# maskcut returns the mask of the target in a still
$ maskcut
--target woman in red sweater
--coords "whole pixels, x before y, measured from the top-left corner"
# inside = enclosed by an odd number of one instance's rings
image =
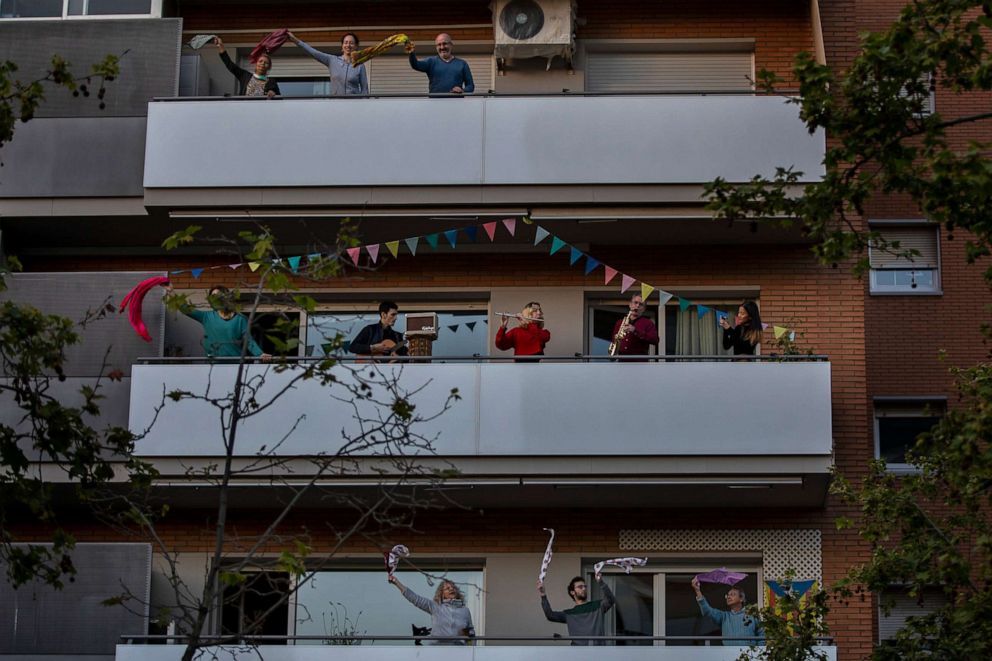
[[[543,313],[540,303],[530,301],[516,317],[522,323],[513,329],[507,330],[509,317],[504,316],[496,335],[495,342],[496,347],[501,350],[508,350],[512,348],[515,356],[533,356],[544,355],[544,347],[550,340],[550,332],[544,329]]]

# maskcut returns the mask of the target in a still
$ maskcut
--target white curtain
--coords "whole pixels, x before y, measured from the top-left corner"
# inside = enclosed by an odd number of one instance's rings
[[[724,350],[722,346],[722,328],[717,324],[715,312],[711,309],[701,319],[695,307],[691,307],[685,310],[679,309],[677,313],[676,344],[676,355],[732,355],[732,349]]]

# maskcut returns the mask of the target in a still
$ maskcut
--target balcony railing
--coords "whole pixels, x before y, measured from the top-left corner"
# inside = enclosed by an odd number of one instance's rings
[[[746,95],[563,95],[550,96],[467,96],[463,98],[379,97],[257,100],[239,99],[172,99],[149,103],[144,182],[146,189],[316,187],[645,184],[698,184],[720,177],[740,183],[759,173],[771,177],[779,165],[803,172],[805,181],[818,181],[823,175],[824,133],[809,134],[795,106],[781,97]],[[231,163],[258,163],[258,154],[281,154],[278,167],[231,167]],[[270,204],[287,204],[284,195]],[[250,127],[252,139],[244,139]]]
[[[341,384],[369,383],[373,400],[393,401],[384,384],[395,381],[424,415],[441,409],[453,388],[462,398],[437,419],[422,424],[419,433],[436,438],[435,453],[446,457],[666,455],[671,456],[829,456],[832,450],[830,364],[824,361],[724,361],[652,363],[585,362],[572,358],[566,361],[523,364],[495,361],[358,365],[341,365],[334,369]],[[153,419],[164,394],[179,390],[220,396],[233,391],[238,364],[171,362],[133,366],[130,417],[132,431],[148,430],[137,449],[143,456],[207,456],[223,454],[217,408],[199,399],[169,400]],[[275,452],[288,457],[335,452],[342,431],[357,436],[356,414],[373,419],[376,410],[366,401],[340,400],[341,386],[326,387],[311,380],[301,380],[265,410],[241,422],[237,455],[252,456],[285,437],[289,424],[297,426]],[[293,383],[306,364],[298,361],[281,370],[266,362],[246,365],[245,378],[254,381],[260,403]]]

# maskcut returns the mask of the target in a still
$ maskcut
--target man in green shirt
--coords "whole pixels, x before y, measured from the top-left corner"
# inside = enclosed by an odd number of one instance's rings
[[[604,645],[606,641],[574,639],[584,636],[605,636],[605,613],[615,604],[615,598],[610,590],[598,572],[595,576],[603,595],[603,600],[588,601],[588,588],[583,577],[577,576],[570,581],[567,591],[576,606],[564,611],[554,611],[547,598],[543,582],[539,580],[537,585],[543,611],[549,621],[567,624],[568,635],[573,637],[571,644],[575,646]]]

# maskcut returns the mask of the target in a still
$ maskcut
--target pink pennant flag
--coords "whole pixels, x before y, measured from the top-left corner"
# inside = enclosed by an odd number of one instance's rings
[[[348,248],[346,251],[349,256],[355,265],[358,267],[361,248],[359,247],[352,248]]]
[[[617,270],[611,267],[604,265],[605,273],[605,279],[604,284],[608,285],[611,281],[617,274]]]
[[[238,263],[236,264],[232,264],[228,265],[229,268],[233,270],[235,270],[241,267],[242,265],[242,263]]]
[[[767,330],[769,328],[770,324],[762,322],[762,328],[763,330]]]
[[[371,258],[373,264],[377,262],[380,247],[379,243],[366,246],[366,248]]]
[[[497,221],[491,221],[493,222],[484,223],[483,227],[486,233],[490,239],[490,241],[494,241],[495,233],[497,225]]]
[[[636,279],[625,274],[622,274],[622,283],[620,291],[622,293],[626,292],[636,281]]]
[[[504,225],[507,229],[510,232],[511,236],[515,236],[515,232],[516,220],[515,218],[507,218],[502,221]]]

